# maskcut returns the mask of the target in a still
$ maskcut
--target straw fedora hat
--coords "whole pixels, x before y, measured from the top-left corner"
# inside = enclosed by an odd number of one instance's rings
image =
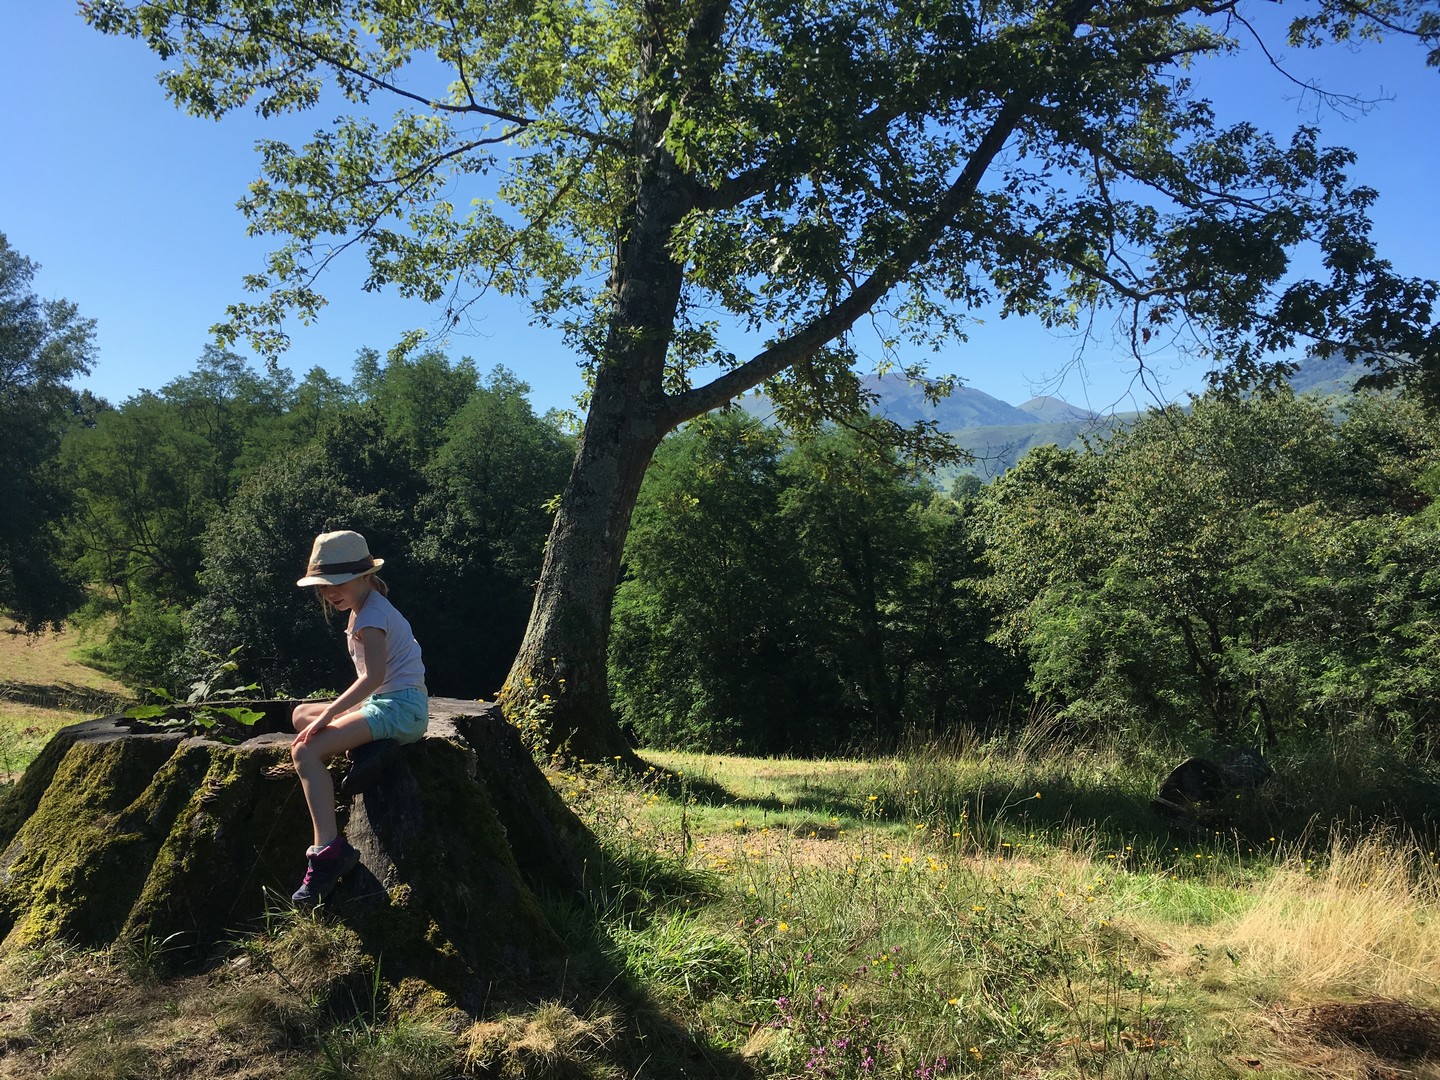
[[[338,585],[353,579],[375,573],[384,565],[384,560],[371,556],[366,539],[357,532],[345,530],[320,534],[315,540],[305,576],[297,581],[297,586],[326,585]]]

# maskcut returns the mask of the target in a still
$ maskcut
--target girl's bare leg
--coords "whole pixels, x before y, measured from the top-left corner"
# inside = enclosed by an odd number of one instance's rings
[[[338,832],[334,802],[334,784],[325,763],[330,758],[371,741],[372,735],[368,724],[360,712],[352,711],[337,718],[303,743],[292,743],[291,756],[300,779],[312,821],[315,847],[324,847],[336,839]],[[295,723],[300,727],[299,705]]]
[[[307,701],[296,705],[292,713],[291,725],[294,730],[298,733],[315,722],[329,705],[329,701]]]

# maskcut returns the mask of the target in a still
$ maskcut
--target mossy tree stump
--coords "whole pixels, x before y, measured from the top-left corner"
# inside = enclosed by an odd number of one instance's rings
[[[149,939],[203,958],[284,907],[303,873],[311,831],[304,800],[288,760],[290,702],[263,702],[264,719],[238,743],[145,728],[135,721],[114,717],[73,725],[55,736],[0,805],[0,931],[5,949],[59,939],[87,945]],[[350,804],[346,831],[363,862],[334,892],[324,910],[349,924],[384,965],[387,975],[421,977],[461,1001],[511,982],[541,989],[558,969],[563,947],[537,899],[537,892],[578,894],[591,837],[552,789],[496,706],[435,698],[427,737],[400,752],[379,780]]]

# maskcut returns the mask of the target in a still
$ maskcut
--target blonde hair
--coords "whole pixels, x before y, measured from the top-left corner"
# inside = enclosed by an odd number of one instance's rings
[[[322,585],[311,586],[322,608],[327,624],[332,613],[339,613],[337,609],[327,601],[322,590],[326,587]],[[372,589],[388,599],[389,593],[389,586],[376,572],[368,575],[360,575],[368,578],[371,584]]]

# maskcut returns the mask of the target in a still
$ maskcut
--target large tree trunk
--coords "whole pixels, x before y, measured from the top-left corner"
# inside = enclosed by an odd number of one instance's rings
[[[640,86],[633,133],[634,196],[618,232],[618,247],[612,274],[613,302],[579,454],[554,523],[527,632],[500,699],[510,717],[543,737],[549,749],[592,760],[634,757],[611,714],[605,672],[611,604],[631,513],[645,468],[660,439],[679,424],[725,402],[809,356],[846,331],[930,253],[942,233],[971,202],[990,165],[1027,112],[1029,98],[1017,93],[1007,100],[937,206],[927,211],[896,250],[832,307],[704,386],[665,392],[666,359],[679,315],[685,268],[672,256],[672,243],[688,214],[708,199],[711,208],[738,205],[758,176],[708,191],[679,167],[666,142],[672,112],[665,103],[710,95],[730,5],[723,0],[705,0],[692,6],[644,5],[644,34],[640,44]],[[1084,2],[1069,14],[1077,21],[1091,5]]]
[[[694,205],[694,193],[664,143],[669,111],[640,109],[633,134],[636,153],[635,195],[628,220],[622,222],[611,280],[613,299],[606,338],[576,459],[549,538],[530,622],[500,699],[508,716],[523,727],[533,726],[550,751],[586,760],[634,759],[610,709],[606,667],[611,608],[630,520],[644,474],[659,441],[680,422],[663,389],[665,366],[679,310],[683,271],[669,251],[674,232]],[[656,77],[667,60],[663,28],[657,25],[641,47],[643,69]],[[722,5],[718,5],[698,37],[718,35]]]
[[[600,373],[572,472],[549,537],[530,622],[500,699],[507,713],[536,742],[567,756],[593,761],[632,756],[610,710],[606,665],[612,601],[632,512],[646,468],[664,432],[651,412],[638,410],[623,373],[612,369]]]
[[[234,744],[151,729],[117,717],[70,726],[56,735],[0,805],[0,930],[5,948],[61,939],[92,945],[149,939],[202,960],[246,927],[260,927],[269,911],[286,906],[304,871],[311,826],[297,780],[288,765],[290,703],[267,702],[259,735]],[[417,976],[471,1007],[496,990],[553,993],[565,961],[561,941],[536,900],[535,890],[577,896],[593,846],[586,830],[560,801],[496,706],[434,701],[428,736],[402,751],[380,780],[351,803],[346,831],[363,862],[328,898],[325,908],[354,929],[392,979]]]

